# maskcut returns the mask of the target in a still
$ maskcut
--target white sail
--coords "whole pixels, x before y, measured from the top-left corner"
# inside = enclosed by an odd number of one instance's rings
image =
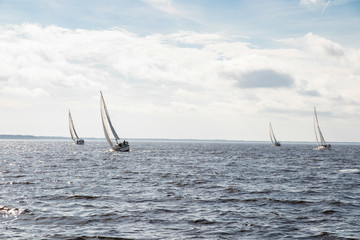
[[[79,140],[79,138],[75,130],[75,129],[72,118],[70,110],[69,111],[69,117],[68,115],[69,121],[69,128],[71,136],[71,137],[75,142],[78,138]]]
[[[117,143],[119,141],[117,140],[121,140],[120,139],[117,134],[114,128],[110,119],[110,118],[105,102],[101,91],[100,94],[101,92],[101,96],[102,104],[103,108],[102,108],[105,113],[106,117],[107,120],[114,137]]]
[[[326,142],[321,131],[319,126],[317,114],[315,106],[314,108],[314,128],[316,140],[318,147],[318,149],[323,148],[330,148],[331,145]]]
[[[128,142],[124,140],[123,142],[118,141],[120,140],[114,128],[110,119],[109,113],[108,113],[106,105],[101,91],[100,90],[101,96],[100,106],[101,112],[101,116],[104,133],[107,141],[112,150],[116,151],[127,152],[131,149],[130,148]],[[110,136],[110,132],[115,137],[116,143],[113,142]]]
[[[101,115],[103,128],[106,139],[110,147],[113,147],[114,145],[110,137],[110,135],[109,126],[107,125],[111,124],[111,121],[109,121],[109,114],[108,116],[107,111],[104,99],[102,93],[103,92],[99,92],[101,93],[101,99],[100,103]]]
[[[270,121],[269,126],[269,132],[271,141],[274,146],[280,146],[280,142],[277,141],[274,134],[271,123]]]
[[[275,139],[271,124],[271,121],[269,124],[269,130],[270,138],[273,145],[276,140],[273,139]]]
[[[81,145],[85,144],[84,143],[84,140],[79,138],[75,129],[71,114],[70,109],[69,111],[69,116],[68,114],[69,123],[69,127],[71,138],[73,139],[74,143]]]

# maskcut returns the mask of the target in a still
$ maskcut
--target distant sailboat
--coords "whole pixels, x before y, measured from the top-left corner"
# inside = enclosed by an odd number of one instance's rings
[[[70,109],[69,112],[69,116],[68,114],[69,124],[69,128],[71,136],[71,137],[73,140],[75,144],[79,145],[83,145],[85,143],[84,140],[79,138],[75,130],[71,114]]]
[[[113,151],[117,151],[126,152],[130,150],[130,148],[128,142],[124,140],[125,141],[121,142],[111,122],[109,114],[107,110],[105,102],[101,91],[100,90],[101,95],[100,104],[101,112],[101,116],[104,133],[107,141],[109,145]],[[109,127],[111,130],[111,132],[115,139],[116,143],[113,142],[110,136],[110,134]]]
[[[280,142],[276,140],[272,127],[271,122],[269,124],[269,128],[270,138],[273,146],[281,146]]]
[[[316,109],[314,106],[314,129],[316,138],[317,146],[318,144],[317,148],[318,150],[331,149],[331,144],[327,144],[320,129],[317,116]]]

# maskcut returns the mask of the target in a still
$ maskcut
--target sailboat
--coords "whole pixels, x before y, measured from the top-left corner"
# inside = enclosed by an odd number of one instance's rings
[[[270,138],[273,146],[281,146],[280,142],[276,140],[272,127],[271,122],[269,124],[269,128]]]
[[[75,130],[71,114],[70,109],[69,112],[69,116],[68,114],[69,124],[69,128],[71,137],[73,140],[75,144],[80,145],[84,145],[84,140],[79,138]]]
[[[326,143],[326,142],[320,129],[317,116],[316,109],[314,106],[314,128],[316,139],[317,144],[317,148],[318,150],[331,149],[331,144]]]
[[[111,122],[109,114],[104,100],[102,92],[100,90],[101,96],[100,103],[101,115],[102,123],[105,136],[108,143],[111,148],[112,151],[128,152],[130,150],[129,143],[126,141],[121,142]],[[115,144],[113,141],[110,136],[111,132],[115,140]],[[109,131],[109,127],[110,129],[112,131]]]

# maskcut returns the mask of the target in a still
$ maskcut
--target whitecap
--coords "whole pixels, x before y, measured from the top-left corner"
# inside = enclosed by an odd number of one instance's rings
[[[7,218],[8,217],[15,217],[19,216],[19,215],[24,213],[28,211],[27,210],[22,208],[15,208],[4,206],[0,206],[0,214],[4,216],[3,217]]]
[[[344,173],[356,173],[360,171],[359,169],[342,169],[340,170],[339,171],[339,172]]]

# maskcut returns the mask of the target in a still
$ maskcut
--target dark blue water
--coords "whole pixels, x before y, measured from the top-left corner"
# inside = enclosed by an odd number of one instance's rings
[[[360,145],[335,145],[331,151],[315,151],[313,145],[290,144],[277,147],[261,144],[181,142],[131,142],[132,153],[108,152],[106,142],[87,141],[85,146],[72,145],[70,141],[0,141],[0,239],[360,239]]]

